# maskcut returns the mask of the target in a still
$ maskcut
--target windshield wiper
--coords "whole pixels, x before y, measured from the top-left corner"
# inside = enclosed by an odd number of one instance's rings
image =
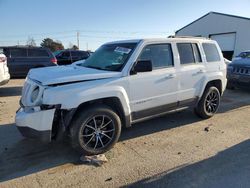
[[[90,68],[101,70],[108,70],[106,69],[105,69],[98,67],[87,65],[89,66],[85,66],[83,67]]]

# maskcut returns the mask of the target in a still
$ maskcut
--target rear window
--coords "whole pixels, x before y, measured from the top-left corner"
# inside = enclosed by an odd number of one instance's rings
[[[85,58],[89,57],[89,54],[87,52],[81,51],[71,51],[71,56],[74,57],[78,57]]]
[[[48,52],[44,49],[28,49],[28,56],[31,57],[49,57],[49,56]]]
[[[27,57],[27,49],[23,48],[12,48],[11,51],[11,57]]]
[[[207,62],[213,62],[222,60],[220,58],[220,56],[218,50],[215,44],[211,43],[203,43],[202,45],[204,50],[204,54],[205,52]]]
[[[85,52],[80,52],[82,58],[88,58],[90,56],[89,53]]]
[[[81,55],[81,53],[77,51],[71,51],[71,56],[76,57],[82,56]]]

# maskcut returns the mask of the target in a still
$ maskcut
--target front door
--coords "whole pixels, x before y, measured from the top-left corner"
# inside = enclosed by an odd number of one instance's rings
[[[178,82],[177,84],[176,70],[174,65],[171,44],[154,44],[145,46],[139,57],[137,61],[142,60],[151,60],[153,67],[153,71],[149,72],[138,73],[130,76],[129,80],[130,90],[130,103],[132,115],[132,120],[140,119],[149,116],[161,113],[170,109],[176,108],[177,102]]]

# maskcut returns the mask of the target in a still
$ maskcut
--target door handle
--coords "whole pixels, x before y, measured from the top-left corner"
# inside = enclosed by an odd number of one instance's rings
[[[205,73],[205,70],[201,69],[196,73],[198,74]]]

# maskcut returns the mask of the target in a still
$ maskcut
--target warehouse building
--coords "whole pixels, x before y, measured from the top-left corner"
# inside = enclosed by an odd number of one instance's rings
[[[240,52],[250,50],[250,18],[241,17],[237,16],[220,13],[214,12],[209,12],[209,13],[196,20],[182,28],[177,31],[176,34],[178,36],[190,36],[205,37],[210,38],[217,41],[221,48],[225,58],[230,59],[235,56],[239,54]]]

